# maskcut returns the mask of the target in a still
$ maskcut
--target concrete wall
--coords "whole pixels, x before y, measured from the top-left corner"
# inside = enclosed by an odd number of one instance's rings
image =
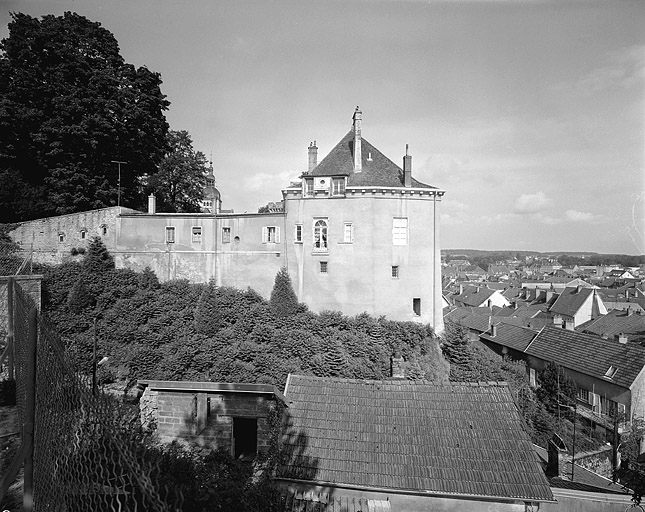
[[[233,418],[257,418],[257,452],[265,451],[269,448],[270,432],[269,416],[276,406],[276,402],[268,395],[246,393],[202,391],[198,390],[157,390],[147,387],[140,401],[140,412],[142,424],[148,426],[155,424],[160,439],[165,442],[182,439],[213,450],[221,449],[232,450],[233,444]]]
[[[101,209],[22,222],[19,227],[9,233],[12,239],[22,246],[23,251],[33,251],[33,261],[41,263],[58,264],[72,257],[72,249],[87,249],[90,239],[95,236],[100,236],[103,242],[111,252],[116,246],[116,219],[119,213],[133,213],[137,211],[128,208],[118,207],[110,207]]]
[[[365,312],[375,315],[384,315],[391,319],[417,321],[432,324],[438,332],[444,329],[441,311],[441,278],[439,236],[439,217],[440,197],[429,194],[422,195],[401,189],[373,190],[366,186],[365,190],[348,190],[346,197],[303,197],[300,192],[292,189],[286,191],[285,198],[288,268],[299,300],[307,303],[313,311],[340,310],[349,315]],[[327,252],[315,252],[313,244],[314,222],[321,218],[326,219],[329,227]],[[408,218],[408,237],[406,245],[393,245],[393,218]],[[344,240],[344,223],[353,223],[353,242],[349,243]],[[303,235],[302,243],[295,243],[294,232],[296,223],[302,225]],[[420,299],[421,315],[416,315],[413,310],[413,298]],[[398,266],[399,278],[392,278],[392,266]],[[321,273],[320,262],[327,262],[328,273]]]

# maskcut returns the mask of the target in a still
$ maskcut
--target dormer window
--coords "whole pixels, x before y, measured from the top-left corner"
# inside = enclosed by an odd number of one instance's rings
[[[314,182],[313,178],[306,178],[305,181],[305,188],[304,192],[305,196],[313,196],[314,194]]]
[[[345,178],[333,178],[332,183],[332,195],[337,196],[341,196],[345,194]]]

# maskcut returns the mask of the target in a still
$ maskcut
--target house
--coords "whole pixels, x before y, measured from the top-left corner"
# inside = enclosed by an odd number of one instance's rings
[[[502,294],[500,290],[493,290],[484,286],[462,286],[459,294],[452,297],[454,304],[458,306],[485,307],[494,307],[492,306],[503,307],[510,306],[510,301]]]
[[[392,511],[462,510],[477,511],[535,510],[544,503],[553,502],[551,490],[537,459],[508,385],[504,383],[436,383],[401,380],[360,380],[290,375],[285,390],[289,411],[289,421],[283,434],[283,450],[288,462],[279,468],[275,479],[282,488],[301,495],[312,492],[389,503]]]
[[[579,327],[579,331],[597,335],[606,338],[613,338],[619,335],[626,335],[630,341],[641,343],[645,341],[645,315],[641,309],[635,310],[634,308],[625,310],[613,310],[604,315],[583,324]]]
[[[348,315],[366,312],[396,320],[430,323],[438,333],[442,330],[440,227],[441,202],[444,191],[416,180],[412,175],[412,157],[406,151],[401,168],[384,155],[362,136],[362,112],[357,108],[353,114],[351,128],[319,163],[317,143],[309,144],[307,171],[302,173],[299,180],[283,189],[282,207],[263,213],[170,214],[157,212],[152,197],[147,214],[123,214],[117,220],[117,239],[114,253],[117,266],[141,270],[150,266],[161,280],[185,278],[195,282],[214,281],[218,286],[251,287],[266,297],[270,296],[276,274],[282,266],[288,269],[298,299],[314,311],[339,310]]]
[[[579,285],[576,287],[568,287],[563,290],[549,309],[550,314],[561,318],[565,325],[571,324],[573,328],[583,323],[596,318],[601,315],[607,314],[607,310],[602,300],[595,289],[583,287]]]

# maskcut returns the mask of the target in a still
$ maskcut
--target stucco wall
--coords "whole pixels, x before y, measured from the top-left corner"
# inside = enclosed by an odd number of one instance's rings
[[[23,251],[33,251],[33,261],[43,263],[58,264],[72,257],[72,249],[86,249],[92,237],[99,236],[110,252],[115,248],[116,236],[116,219],[119,213],[133,213],[137,211],[128,208],[118,207],[110,207],[101,209],[22,222],[19,227],[9,233],[12,239],[22,246]],[[83,239],[82,231],[86,234]],[[59,240],[62,234],[63,241]]]
[[[440,201],[434,197],[368,190],[364,192],[349,194],[345,197],[302,198],[301,194],[287,194],[285,198],[288,268],[299,300],[306,302],[313,311],[340,310],[350,315],[366,311],[375,315],[384,315],[391,319],[417,321],[439,325],[442,330],[439,239],[437,211]],[[321,217],[327,219],[329,228],[328,239],[328,251],[324,253],[314,252],[313,242],[314,222]],[[392,235],[394,217],[408,218],[408,241],[406,245],[393,245]],[[343,233],[345,222],[353,223],[353,243],[345,243]],[[295,224],[302,224],[303,243],[294,243]],[[414,315],[413,298],[421,300],[421,316]],[[399,266],[399,279],[392,278],[392,266]],[[326,274],[320,271],[320,261],[327,262],[328,270]]]

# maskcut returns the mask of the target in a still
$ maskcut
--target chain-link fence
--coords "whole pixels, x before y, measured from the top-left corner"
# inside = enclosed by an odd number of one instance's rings
[[[120,399],[93,387],[90,379],[79,373],[67,355],[57,333],[44,316],[38,314],[35,302],[11,279],[14,289],[13,314],[16,397],[17,410],[23,427],[22,448],[13,461],[24,458],[24,510],[45,511],[156,511],[177,510],[181,504],[164,502],[165,493],[157,486],[159,469],[155,462],[154,451],[147,450],[145,435],[139,427],[138,408],[126,404]],[[11,481],[1,481],[0,486],[0,502]],[[29,442],[33,431],[33,457],[30,457]]]
[[[0,242],[0,276],[25,275],[31,275],[33,268],[33,251],[31,246],[23,247],[13,242]]]

